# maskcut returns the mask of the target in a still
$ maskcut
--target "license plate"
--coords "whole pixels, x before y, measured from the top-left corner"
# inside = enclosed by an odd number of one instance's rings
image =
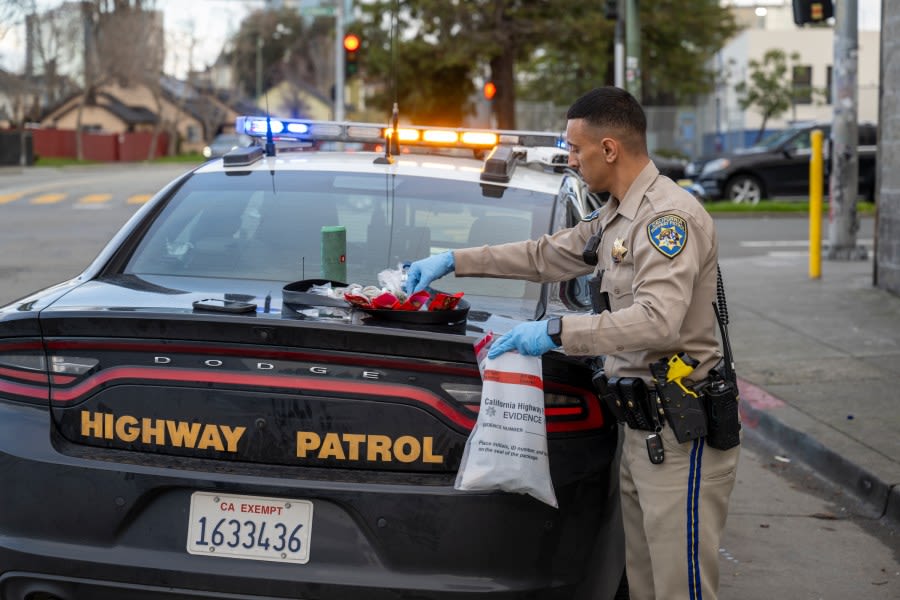
[[[310,539],[313,511],[313,502],[303,500],[220,494],[204,492],[194,492],[191,497],[190,517],[187,535],[187,552],[192,554],[302,564],[308,563],[310,554]]]

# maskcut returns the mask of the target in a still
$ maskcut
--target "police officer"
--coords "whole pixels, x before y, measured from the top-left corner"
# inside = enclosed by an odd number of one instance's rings
[[[573,227],[535,240],[447,252],[414,262],[408,272],[407,291],[418,291],[453,270],[457,276],[503,277],[545,282],[566,280],[592,271],[581,256],[590,237],[602,229],[596,270],[603,273],[600,290],[609,296],[609,310],[596,314],[575,315],[520,324],[492,344],[490,358],[511,350],[534,357],[557,347],[572,355],[604,355],[607,376],[641,378],[652,386],[648,364],[683,351],[700,362],[690,377],[698,384],[720,359],[713,303],[716,297],[717,269],[717,237],[712,218],[691,195],[659,172],[649,157],[646,144],[646,117],[640,105],[630,94],[616,87],[601,87],[584,94],[568,110],[566,135],[569,148],[569,166],[578,170],[591,191],[611,193],[605,206]],[[626,543],[626,568],[632,600],[716,599],[718,584],[718,550],[734,480],[740,446],[722,451],[707,446],[703,437],[679,444],[670,426],[660,418],[655,439],[661,439],[665,459],[651,462],[647,441],[654,433],[625,426],[620,474],[620,488]]]

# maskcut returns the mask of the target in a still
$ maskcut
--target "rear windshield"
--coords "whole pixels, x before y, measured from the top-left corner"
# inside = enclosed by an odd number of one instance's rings
[[[344,227],[346,245],[338,247],[346,261],[347,283],[376,284],[378,272],[397,268],[402,263],[457,248],[515,241],[537,237],[549,231],[554,198],[550,194],[507,188],[499,199],[496,193],[486,195],[478,183],[429,178],[378,174],[351,174],[335,172],[254,172],[237,174],[211,173],[193,175],[173,196],[151,226],[127,264],[125,272],[133,275],[226,278],[288,282],[325,277],[322,260],[334,255],[334,231]],[[441,279],[437,288],[477,295],[526,300],[538,298],[538,285],[514,280],[452,278]]]

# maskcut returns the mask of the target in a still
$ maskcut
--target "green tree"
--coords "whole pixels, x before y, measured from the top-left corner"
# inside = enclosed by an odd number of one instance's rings
[[[546,0],[379,0],[362,5],[364,69],[368,82],[382,81],[382,91],[370,101],[386,112],[396,98],[403,114],[451,120],[468,114],[477,76],[494,81],[498,90],[493,106],[499,128],[514,128],[516,96],[565,104],[591,87],[611,82],[614,23],[605,19],[602,2],[550,2]],[[713,89],[716,74],[708,71],[708,61],[737,29],[730,11],[719,6],[718,0],[657,0],[640,2],[643,62],[642,73],[645,104],[678,102]],[[397,13],[397,30],[392,44],[388,34],[395,9]]]
[[[801,57],[796,51],[790,54],[778,48],[771,48],[763,55],[762,60],[751,60],[747,64],[750,70],[749,78],[734,85],[734,91],[738,93],[738,104],[743,111],[752,108],[762,115],[762,122],[756,135],[756,141],[759,142],[766,130],[766,123],[771,119],[776,119],[796,106],[798,100],[806,98],[820,98],[825,95],[825,91],[809,86],[799,86],[794,84],[793,71]]]
[[[449,2],[433,7],[437,16],[426,20],[416,3],[396,2],[387,0],[362,5],[361,20],[356,24],[361,30],[360,73],[375,91],[367,99],[367,104],[388,117],[394,102],[398,103],[402,116],[410,122],[457,127],[471,109],[470,98],[474,91],[475,62],[472,56],[463,51],[462,42],[457,39],[458,34],[447,27],[456,20],[451,16],[455,9]],[[391,25],[395,6],[399,9],[396,15],[396,23]]]
[[[527,59],[518,65],[521,95],[526,100],[551,102],[558,105],[567,105],[590,88],[613,83],[614,67],[613,63],[615,22],[605,18],[605,2],[577,3],[556,16],[554,31],[550,31]]]
[[[231,40],[230,48],[226,55],[235,72],[238,89],[248,96],[256,96],[257,77],[260,77],[263,90],[286,80],[303,82],[326,96],[333,81],[333,19],[329,17],[317,18],[309,22],[293,10],[286,8],[281,10],[257,10],[250,14],[242,21],[240,29]],[[263,69],[257,74],[257,56],[259,52]]]
[[[709,62],[739,29],[730,8],[721,6],[719,0],[645,0],[640,2],[641,42],[642,102],[646,105],[672,105],[692,101],[696,96],[708,93],[714,89],[718,73],[709,67]]]
[[[472,0],[465,2],[441,0],[378,0],[363,7],[365,69],[370,80],[381,78],[385,83],[384,90],[370,100],[381,109],[388,110],[395,99],[400,103],[402,113],[414,116],[416,120],[454,124],[471,111],[471,98],[475,91],[474,80],[479,75],[497,84],[497,94],[493,102],[498,128],[515,128],[516,64],[525,60],[554,27],[553,16],[560,12],[557,4],[539,0]],[[393,23],[386,16],[396,13],[396,30],[393,41],[387,33]]]

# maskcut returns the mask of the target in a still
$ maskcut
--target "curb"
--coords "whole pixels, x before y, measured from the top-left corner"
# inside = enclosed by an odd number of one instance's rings
[[[738,385],[741,399],[740,412],[743,426],[752,429],[770,441],[789,449],[791,454],[831,482],[851,492],[860,500],[872,508],[877,518],[885,518],[900,526],[900,486],[893,486],[883,481],[859,465],[848,460],[809,435],[786,425],[767,410],[785,404],[761,388],[738,377]]]

